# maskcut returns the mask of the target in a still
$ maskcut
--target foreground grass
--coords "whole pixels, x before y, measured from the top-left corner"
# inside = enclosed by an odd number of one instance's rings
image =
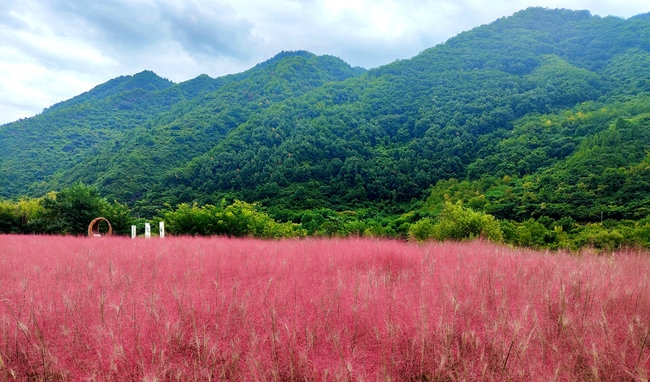
[[[647,380],[650,369],[650,258],[647,254],[619,253],[605,256],[552,254],[510,249],[483,242],[420,245],[368,239],[269,241],[216,238],[185,238],[149,239],[0,236],[0,380],[242,380],[337,380],[450,381]]]

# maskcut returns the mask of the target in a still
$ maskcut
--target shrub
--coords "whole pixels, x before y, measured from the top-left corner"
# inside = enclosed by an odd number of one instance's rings
[[[582,228],[574,240],[577,247],[583,247],[588,246],[597,249],[610,251],[621,248],[626,238],[616,229],[609,230],[605,228],[600,224],[588,224]]]
[[[302,236],[306,235],[306,230],[300,229],[298,224],[276,222],[266,214],[257,210],[256,205],[237,200],[228,205],[223,201],[220,206],[206,205],[199,207],[196,203],[191,206],[184,204],[179,204],[175,210],[169,208],[160,212],[162,220],[166,222],[167,230],[171,233],[178,235],[198,235],[202,236],[215,235],[224,235],[238,237],[243,237],[247,236],[265,238],[276,238]]]
[[[530,219],[518,226],[515,244],[522,246],[537,248],[557,247],[557,235],[558,231],[547,229],[545,225],[533,219]]]
[[[503,235],[498,221],[491,215],[463,207],[460,201],[456,203],[445,202],[443,209],[438,219],[431,229],[431,237],[439,241],[450,240],[459,240],[472,239],[480,237],[496,242],[503,241]]]
[[[650,223],[646,223],[644,224],[638,224],[635,228],[633,232],[633,236],[636,244],[641,247],[650,248]]]
[[[434,228],[435,224],[432,218],[424,218],[410,225],[409,230],[409,238],[414,239],[418,241],[424,241],[433,237],[434,235]]]
[[[450,240],[461,240],[472,239],[480,237],[493,241],[498,242],[503,240],[503,234],[501,230],[500,223],[491,215],[463,207],[462,202],[452,203],[448,201],[444,203],[441,213],[436,220],[428,217],[423,218],[414,223],[410,224],[408,232],[409,238],[421,241],[429,239],[435,239],[439,241]]]

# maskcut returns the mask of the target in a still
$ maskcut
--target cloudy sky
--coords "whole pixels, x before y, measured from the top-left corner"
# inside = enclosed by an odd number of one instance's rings
[[[0,124],[35,115],[53,104],[70,98],[120,75],[129,75],[148,69],[175,82],[181,82],[205,73],[213,77],[243,71],[283,50],[307,50],[317,54],[329,54],[337,56],[354,66],[370,68],[413,56],[462,32],[531,6],[590,10],[594,15],[627,17],[650,11],[647,0],[272,0],[0,0]]]

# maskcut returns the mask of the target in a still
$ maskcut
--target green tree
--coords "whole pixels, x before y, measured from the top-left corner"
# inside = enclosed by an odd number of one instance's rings
[[[199,235],[203,236],[214,235],[223,235],[239,237],[250,236],[264,238],[276,238],[302,236],[306,235],[306,230],[300,229],[298,224],[288,223],[279,223],[275,221],[265,213],[258,211],[256,205],[237,200],[228,205],[224,199],[219,206],[209,205],[199,206],[195,203],[191,206],[187,204],[179,204],[175,210],[170,208],[160,211],[161,219],[165,221],[169,232],[178,235]]]
[[[422,240],[433,238],[440,241],[449,240],[459,240],[472,239],[480,237],[485,238],[492,241],[499,242],[503,240],[503,234],[501,230],[499,222],[491,215],[479,211],[475,211],[469,208],[463,207],[462,202],[452,203],[448,201],[445,202],[441,213],[437,220],[433,223],[427,217],[412,225],[409,231],[409,236]]]
[[[76,183],[70,187],[57,192],[52,192],[46,195],[40,202],[42,209],[39,220],[40,230],[45,233],[54,234],[66,234],[81,235],[86,233],[90,222],[95,218],[102,215],[107,209],[109,205],[107,201],[101,197],[97,189],[80,183]]]

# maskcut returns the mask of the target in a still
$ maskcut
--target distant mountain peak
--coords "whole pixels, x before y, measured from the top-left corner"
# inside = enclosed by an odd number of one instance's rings
[[[101,100],[123,92],[137,89],[141,89],[147,91],[155,91],[162,90],[174,85],[172,81],[159,76],[151,70],[144,70],[133,75],[126,75],[117,77],[95,87],[90,90],[79,95],[69,100],[58,103],[44,111],[51,111],[92,100]]]
[[[278,59],[282,59],[288,57],[298,57],[309,58],[316,57],[316,55],[308,51],[304,50],[297,50],[295,51],[282,51],[274,56],[271,60]]]
[[[163,80],[167,82],[172,82],[164,78],[161,77],[151,70],[144,70],[131,76],[133,78],[145,79],[158,82],[161,80]]]
[[[316,55],[307,51],[303,50],[299,50],[297,51],[282,51],[271,58],[256,65],[255,68],[259,68],[271,66],[283,60],[291,58],[298,57],[309,59],[316,57]]]

